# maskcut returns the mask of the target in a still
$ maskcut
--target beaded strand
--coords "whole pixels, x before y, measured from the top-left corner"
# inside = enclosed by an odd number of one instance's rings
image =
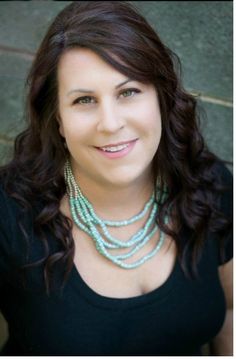
[[[141,212],[127,220],[119,221],[113,221],[101,219],[95,212],[92,205],[86,197],[82,193],[74,177],[69,160],[67,160],[64,169],[64,176],[67,188],[69,199],[71,213],[73,220],[78,227],[90,236],[94,240],[96,248],[99,253],[120,267],[128,269],[136,268],[151,258],[160,250],[165,238],[164,233],[160,231],[160,238],[154,249],[138,260],[132,263],[125,263],[124,260],[131,257],[133,255],[145,245],[154,235],[158,229],[155,220],[157,213],[158,207],[153,193]],[[107,227],[122,227],[136,222],[145,216],[149,209],[152,209],[144,226],[127,241],[117,239],[110,234]],[[130,248],[131,246],[135,246],[127,254],[113,255],[106,249],[115,249]],[[166,215],[165,219],[165,223],[168,224],[168,218]],[[97,228],[97,226],[101,229],[102,235]]]

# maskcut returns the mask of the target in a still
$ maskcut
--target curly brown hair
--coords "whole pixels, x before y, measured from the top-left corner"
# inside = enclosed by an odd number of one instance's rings
[[[159,178],[160,187],[162,191],[166,185],[168,189],[168,196],[160,207],[156,220],[161,230],[173,237],[176,242],[179,257],[184,264],[185,249],[190,246],[193,259],[192,263],[195,267],[207,229],[223,235],[226,222],[220,214],[213,196],[221,190],[214,168],[214,163],[221,160],[208,149],[200,132],[199,117],[197,113],[197,100],[183,89],[181,82],[181,65],[177,55],[164,45],[157,34],[135,7],[127,1],[74,1],[59,13],[49,28],[36,54],[27,81],[27,101],[26,108],[27,128],[15,138],[14,157],[9,163],[1,168],[1,178],[7,192],[27,210],[32,210],[36,204],[40,202],[40,210],[34,218],[35,233],[45,246],[45,256],[33,265],[44,264],[44,273],[46,288],[49,293],[50,286],[50,273],[56,263],[63,263],[65,270],[63,280],[64,284],[72,268],[75,248],[72,233],[72,222],[60,212],[60,203],[66,189],[63,173],[63,168],[68,154],[58,129],[57,66],[62,55],[66,50],[77,47],[84,47],[92,50],[121,73],[139,81],[153,84],[158,92],[161,112],[162,130],[161,140],[153,161],[154,178]],[[61,250],[50,255],[47,234],[49,230],[53,234],[55,239],[61,246]],[[164,223],[164,218],[170,203],[175,226],[171,231]],[[190,229],[191,235],[184,245],[178,233],[183,225]],[[20,222],[24,237],[28,235]],[[25,266],[33,266],[32,262]]]

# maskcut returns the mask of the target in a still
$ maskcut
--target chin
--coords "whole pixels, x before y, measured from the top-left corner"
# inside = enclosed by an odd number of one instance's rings
[[[126,171],[118,171],[118,173],[109,173],[109,178],[106,178],[106,182],[109,183],[114,186],[122,188],[122,187],[126,187],[132,185],[133,185],[141,181],[144,181],[145,178],[147,178],[147,174],[145,170],[143,171],[134,171],[131,169],[126,169]]]

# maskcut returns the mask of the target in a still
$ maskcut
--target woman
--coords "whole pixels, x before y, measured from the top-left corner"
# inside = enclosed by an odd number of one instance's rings
[[[16,138],[14,159],[1,170],[1,242],[1,309],[9,325],[9,339],[1,355],[201,355],[201,346],[211,341],[214,355],[230,354],[232,343],[231,321],[232,231],[230,223],[232,214],[232,177],[222,160],[209,151],[198,128],[196,114],[196,100],[182,88],[174,67],[174,55],[162,42],[147,22],[127,1],[76,1],[65,8],[52,23],[36,55],[28,80],[29,89],[27,106],[28,128]]]

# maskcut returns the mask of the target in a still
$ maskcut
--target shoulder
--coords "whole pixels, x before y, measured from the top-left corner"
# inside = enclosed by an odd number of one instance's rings
[[[233,215],[233,175],[231,172],[223,162],[219,161],[218,160],[215,164],[213,169],[215,178],[217,185],[219,185],[222,187],[220,195],[220,211],[226,216],[231,218]]]
[[[11,225],[11,226],[14,224],[15,220],[19,214],[23,212],[23,208],[16,199],[13,198],[5,189],[2,182],[0,180],[0,219],[1,227],[3,227]],[[8,229],[10,228],[9,226]]]
[[[26,245],[22,234],[21,227],[21,223],[24,228],[28,230],[31,226],[31,217],[30,213],[26,213],[23,208],[18,201],[8,194],[4,187],[2,182],[0,180],[0,261],[7,260],[12,262],[16,260],[21,262],[24,250]]]
[[[17,230],[15,224],[15,210],[14,206],[15,206],[14,202],[7,194],[3,187],[2,183],[0,181],[0,274],[1,272],[0,281],[0,285],[2,284],[3,276],[7,274],[11,270],[11,266],[12,260],[14,256],[15,251],[14,250]]]
[[[218,265],[220,266],[228,262],[232,259],[233,255],[233,175],[226,165],[222,161],[218,161],[214,164],[213,171],[214,175],[214,179],[217,185],[221,188],[219,193],[217,197],[218,198],[217,205],[217,212],[221,215],[221,219],[219,219],[215,222],[216,226],[216,236],[211,233],[211,238],[215,240],[212,241],[217,251]],[[224,222],[224,226],[218,231],[217,227]]]
[[[224,178],[228,178],[228,179],[232,178],[232,173],[228,168],[226,164],[228,162],[220,161],[216,161],[215,165],[219,172],[223,179]]]
[[[9,230],[7,231],[11,230],[12,225],[14,221],[14,213],[16,210],[16,204],[14,200],[10,198],[10,197],[5,190],[2,183],[0,181],[0,221],[1,233],[6,228]]]
[[[216,160],[218,161],[215,161],[213,166],[212,169],[214,176],[215,174],[215,179],[222,184],[227,186],[230,188],[231,188],[233,181],[233,175],[231,171],[227,167],[225,162],[220,160]]]

